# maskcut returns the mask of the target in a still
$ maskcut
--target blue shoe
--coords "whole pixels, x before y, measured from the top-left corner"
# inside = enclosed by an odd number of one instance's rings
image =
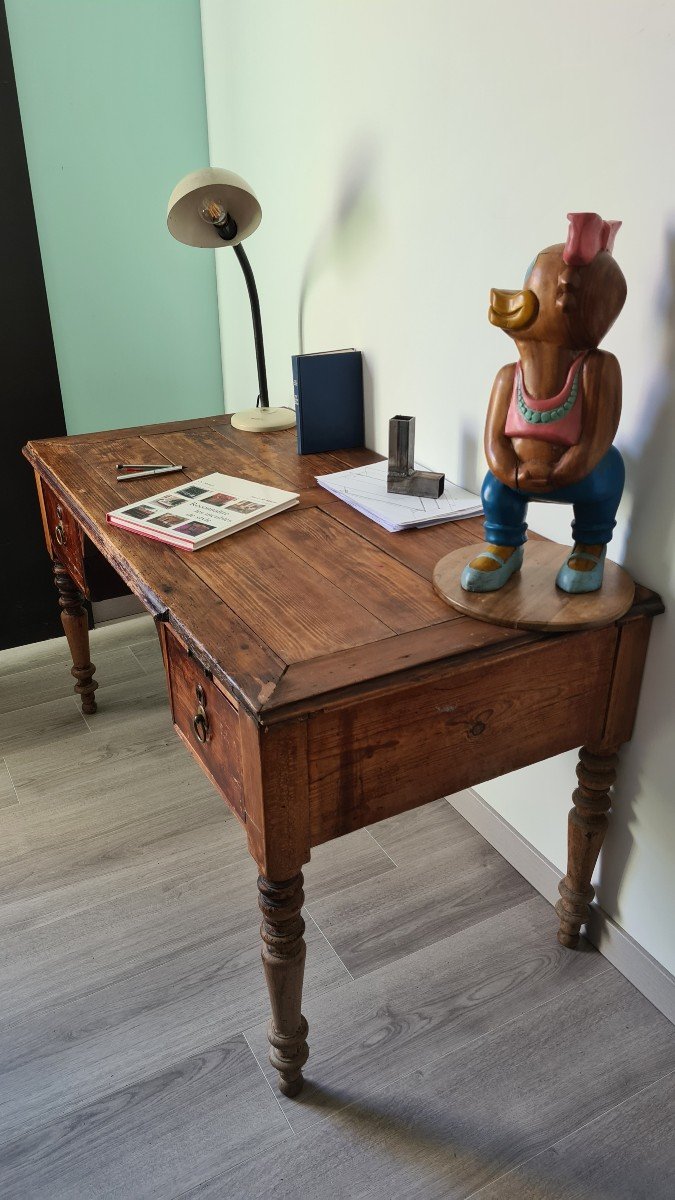
[[[556,586],[567,593],[574,594],[589,593],[600,589],[603,581],[604,565],[607,548],[605,544],[598,556],[582,550],[573,549],[558,573],[556,580]],[[594,564],[593,568],[587,571],[578,571],[569,566],[570,558],[575,558],[589,561]]]
[[[520,570],[523,560],[523,547],[519,545],[505,562],[496,554],[486,549],[480,551],[474,558],[486,557],[500,564],[499,568],[493,571],[484,571],[467,564],[462,573],[460,582],[463,589],[472,592],[488,592],[498,590],[504,586],[514,573]]]

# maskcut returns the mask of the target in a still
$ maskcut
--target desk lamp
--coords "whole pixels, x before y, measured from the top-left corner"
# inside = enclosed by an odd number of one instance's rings
[[[172,236],[184,244],[205,248],[218,248],[224,245],[232,247],[245,276],[252,313],[259,389],[258,407],[233,414],[231,422],[234,428],[253,432],[267,432],[291,427],[296,423],[293,409],[269,406],[262,327],[257,289],[251,267],[241,242],[256,230],[261,220],[261,207],[250,185],[235,173],[219,168],[205,168],[187,175],[175,187],[168,204],[167,225]]]

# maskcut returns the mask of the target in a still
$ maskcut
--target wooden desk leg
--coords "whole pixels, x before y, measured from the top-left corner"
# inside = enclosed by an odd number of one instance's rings
[[[568,821],[568,866],[566,875],[559,885],[560,899],[555,907],[561,922],[557,939],[566,947],[575,948],[578,944],[581,925],[588,919],[590,905],[595,893],[591,880],[608,825],[607,813],[611,805],[609,791],[616,778],[617,754],[611,751],[583,747],[579,754],[580,760],[576,769],[579,785],[573,794],[574,808],[570,811]]]
[[[262,958],[272,1009],[272,1018],[268,1027],[271,1065],[279,1072],[279,1087],[282,1093],[290,1097],[296,1096],[303,1087],[302,1069],[309,1055],[306,1039],[309,1025],[301,1012],[301,1004],[306,948],[303,936],[305,924],[300,912],[304,901],[302,872],[283,882],[273,882],[262,875],[258,876],[259,903],[263,916],[261,934],[263,941]]]
[[[59,560],[54,560],[53,567],[55,582],[58,589],[62,623],[69,647],[73,663],[71,673],[76,680],[74,691],[82,697],[82,711],[86,714],[94,714],[97,708],[94,692],[99,687],[94,677],[95,667],[90,660],[88,624],[86,611],[82,603],[83,598],[79,589]]]

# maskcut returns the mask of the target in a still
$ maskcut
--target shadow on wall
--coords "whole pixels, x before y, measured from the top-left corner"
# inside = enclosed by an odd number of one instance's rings
[[[462,486],[476,493],[480,493],[486,467],[483,452],[483,443],[479,439],[475,420],[470,422],[464,417],[460,424],[459,443],[459,452],[457,482]]]
[[[601,860],[597,900],[605,911],[618,918],[619,891],[633,848],[633,829],[636,823],[635,800],[640,794],[645,765],[649,761],[650,803],[658,804],[671,794],[672,778],[668,772],[668,759],[673,756],[669,741],[673,733],[671,665],[675,658],[675,573],[672,566],[675,556],[675,336],[675,231],[667,235],[664,279],[656,315],[662,331],[663,343],[661,362],[646,397],[639,427],[641,438],[629,449],[622,447],[627,469],[627,489],[631,494],[632,510],[627,539],[626,563],[640,581],[661,591],[667,612],[665,617],[658,617],[654,623],[638,718],[638,738],[624,748],[615,793],[614,810]]]
[[[375,144],[372,140],[362,142],[354,148],[343,169],[337,206],[316,236],[307,256],[300,288],[298,318],[298,348],[300,353],[305,353],[305,323],[308,298],[314,285],[326,270],[337,264],[342,266],[356,262],[373,243],[373,233],[378,228],[376,201],[369,186],[377,156]]]

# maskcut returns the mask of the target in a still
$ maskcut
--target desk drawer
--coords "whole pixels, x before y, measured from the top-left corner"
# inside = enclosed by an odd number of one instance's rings
[[[161,622],[159,626],[166,667],[174,727],[225,800],[239,818],[244,821],[244,808],[238,711],[228,700],[210,675],[188,651],[170,627]]]
[[[74,581],[86,595],[89,595],[84,572],[83,545],[82,533],[78,524],[63,503],[41,479],[40,481],[45,531],[45,535],[52,558],[58,559],[66,568]]]
[[[615,625],[600,629],[556,637],[467,663],[440,667],[438,678],[397,687],[392,679],[378,696],[315,714],[308,723],[311,841],[312,846],[419,805],[587,743],[595,743],[602,738],[617,640]]]

